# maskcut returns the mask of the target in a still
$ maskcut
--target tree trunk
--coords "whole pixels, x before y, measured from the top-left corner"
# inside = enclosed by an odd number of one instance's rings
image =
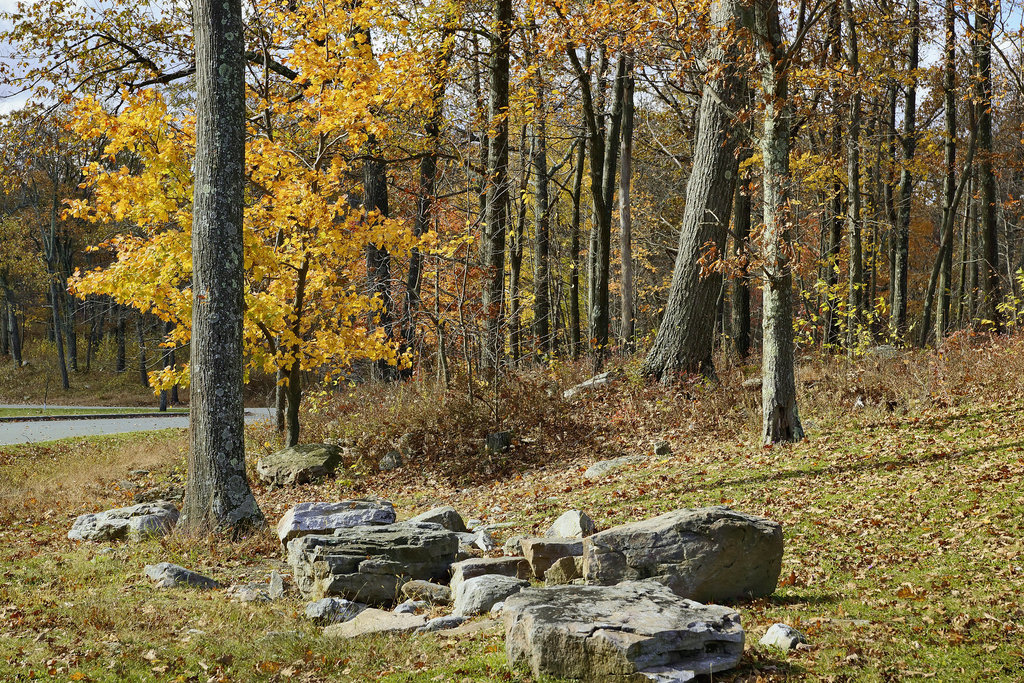
[[[737,177],[732,215],[733,223],[733,256],[744,264],[741,272],[732,280],[731,336],[735,351],[742,358],[747,358],[750,350],[750,277],[745,265],[747,257],[748,241],[751,224],[751,202],[749,177],[744,174]],[[740,154],[740,162],[749,157],[751,152],[747,150]]]
[[[502,353],[502,312],[504,300],[504,284],[506,235],[509,211],[509,187],[508,170],[510,45],[513,17],[512,0],[495,0],[494,22],[491,28],[489,123],[486,204],[486,218],[484,244],[484,283],[482,295],[482,305],[486,322],[485,346],[483,356],[484,366],[496,374]]]
[[[901,339],[905,336],[907,328],[909,253],[909,241],[913,179],[910,167],[916,153],[916,106],[917,72],[919,65],[920,20],[919,0],[910,0],[908,20],[911,32],[909,48],[908,69],[910,81],[906,88],[902,139],[903,165],[900,176],[898,213],[895,234],[894,271],[891,327],[894,334]]]
[[[10,345],[11,355],[16,369],[22,367],[22,342],[17,319],[17,310],[12,292],[9,290],[6,292],[7,300],[6,312],[8,317],[8,326],[10,338]]]
[[[115,372],[122,373],[126,371],[126,311],[122,305],[116,303],[115,346]]]
[[[943,82],[945,117],[945,143],[944,154],[945,174],[943,190],[943,232],[940,238],[940,244],[947,247],[940,249],[942,258],[939,274],[935,332],[936,346],[940,345],[949,329],[950,304],[952,281],[953,244],[956,209],[953,204],[956,187],[956,174],[957,102],[955,86],[956,48],[955,4],[953,0],[946,0],[944,26],[945,33]],[[969,170],[965,167],[964,178]]]
[[[996,212],[996,187],[992,161],[993,153],[992,81],[991,68],[991,46],[993,33],[994,13],[992,0],[981,0],[975,14],[975,62],[977,72],[975,82],[975,100],[978,104],[977,114],[980,155],[978,172],[980,195],[980,247],[979,276],[981,288],[979,307],[977,316],[984,326],[998,332],[1002,331],[1002,324],[998,307],[1001,298],[998,257],[998,242]]]
[[[60,371],[62,386],[66,391],[70,388],[65,353],[63,326],[60,316],[60,300],[57,282],[55,273],[51,273],[50,290],[51,305],[59,371]]]
[[[371,243],[367,247],[366,263],[370,294],[379,300],[380,306],[375,317],[375,325],[383,328],[385,335],[389,340],[393,338],[393,304],[391,286],[391,258],[387,249]],[[386,162],[378,156],[376,140],[371,135],[368,158],[364,161],[363,172],[363,209],[370,214],[376,214],[382,219],[387,218],[389,214]],[[375,374],[378,380],[393,381],[396,377],[395,367],[384,360],[378,360],[375,365]]]
[[[864,275],[862,257],[860,163],[861,92],[856,86],[851,97],[847,133],[847,196],[846,219],[849,248],[849,278],[847,324],[847,345],[851,348],[856,345],[863,320],[864,300]],[[859,52],[855,21],[851,0],[844,0],[844,17],[846,26],[845,57],[854,82],[859,76]]]
[[[520,153],[519,166],[521,170],[520,183],[518,189],[518,209],[513,228],[512,240],[509,245],[509,292],[510,304],[509,308],[510,348],[511,362],[516,365],[522,357],[522,323],[521,278],[524,247],[523,241],[526,217],[526,204],[525,197],[529,182],[529,173],[527,143],[527,125],[522,125],[519,145]]]
[[[803,433],[796,402],[792,308],[792,272],[788,254],[790,246],[789,215],[789,189],[791,178],[789,169],[790,103],[788,97],[788,66],[779,18],[778,0],[758,0],[755,8],[759,51],[761,56],[764,105],[764,127],[761,145],[763,160],[763,185],[765,229],[763,242],[764,254],[762,383],[763,444],[802,440]]]
[[[571,358],[577,359],[582,349],[580,303],[580,284],[581,214],[582,184],[584,173],[586,146],[582,136],[577,142],[577,146],[572,189],[572,203],[570,261],[569,308],[569,334],[570,354]]]
[[[626,352],[632,352],[634,346],[635,328],[635,315],[634,304],[635,294],[632,255],[632,218],[631,195],[634,122],[634,90],[633,61],[632,57],[623,56],[626,66],[626,79],[623,99],[619,185],[620,248],[621,266],[621,326],[620,335]]]
[[[146,387],[150,386],[148,375],[148,364],[145,343],[143,314],[140,312],[136,318],[136,327],[138,351],[138,365],[139,379],[142,386]]]
[[[533,211],[535,224],[534,249],[534,331],[538,360],[542,360],[551,353],[550,294],[549,236],[550,224],[549,174],[547,157],[546,120],[547,113],[543,72],[538,68],[537,74],[533,129],[534,203]]]
[[[192,235],[193,269],[193,322],[190,365],[191,382],[190,445],[187,482],[179,529],[193,533],[223,530],[235,535],[264,524],[264,518],[252,493],[246,476],[243,392],[243,208],[245,137],[244,58],[244,29],[240,0],[193,0],[193,13],[196,59],[197,112]]]
[[[642,370],[645,375],[667,381],[684,372],[713,373],[712,353],[715,305],[721,286],[721,275],[714,272],[702,277],[700,262],[708,242],[714,243],[721,254],[725,244],[737,165],[734,153],[736,134],[729,112],[738,100],[743,85],[735,67],[739,48],[734,39],[720,35],[707,61],[723,65],[714,80],[705,86],[699,109],[698,133],[694,143],[692,170],[686,188],[686,200],[668,299],[655,340],[644,362]],[[742,6],[738,0],[715,0],[712,7],[712,23],[720,32],[741,18]]]

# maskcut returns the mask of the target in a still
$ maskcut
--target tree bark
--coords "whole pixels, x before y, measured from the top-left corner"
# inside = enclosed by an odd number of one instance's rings
[[[765,229],[763,242],[764,254],[762,385],[763,444],[800,441],[804,437],[796,402],[792,307],[792,272],[788,254],[791,237],[789,227],[789,188],[791,181],[789,166],[790,104],[788,93],[788,65],[779,17],[778,0],[759,0],[755,6],[759,53],[761,57],[764,104],[764,125],[761,146],[763,158],[763,184]]]
[[[942,256],[938,285],[938,302],[936,308],[935,335],[936,345],[940,345],[950,326],[950,305],[952,281],[953,244],[956,209],[953,202],[956,191],[956,168],[957,110],[955,70],[956,66],[956,47],[955,4],[953,0],[945,0],[944,30],[945,34],[943,84],[945,116],[945,139],[944,154],[945,174],[943,190],[943,230],[940,240]],[[970,170],[965,168],[965,175]]]
[[[634,123],[634,94],[635,82],[633,74],[633,57],[623,56],[626,63],[626,78],[623,98],[619,186],[620,245],[621,271],[621,323],[620,336],[627,352],[631,352],[634,346],[635,328],[635,314],[634,305],[635,293],[632,257],[632,217],[631,194]]]
[[[860,163],[861,94],[855,82],[859,75],[859,52],[855,20],[851,0],[844,0],[844,17],[846,25],[845,58],[855,84],[851,98],[847,130],[847,196],[846,221],[849,246],[849,274],[847,325],[847,346],[851,348],[856,345],[863,320],[864,300],[864,273],[862,257]]]
[[[145,388],[150,386],[148,375],[148,364],[145,343],[143,314],[139,313],[136,318],[136,331],[138,350],[138,363],[139,381]]]
[[[572,192],[572,213],[570,229],[570,272],[569,295],[569,334],[570,354],[571,358],[577,359],[582,349],[580,302],[580,280],[581,218],[582,185],[586,160],[586,146],[583,136],[577,142],[576,158],[574,169]]]
[[[741,272],[732,280],[731,313],[731,336],[736,353],[742,358],[749,356],[751,340],[750,299],[750,277],[745,264],[747,257],[748,241],[751,224],[751,203],[749,177],[740,174],[737,179],[732,215],[733,223],[733,257],[743,263]],[[739,157],[741,162],[752,153],[748,150]]]
[[[115,304],[116,308],[115,341],[115,372],[122,373],[126,371],[126,321],[127,317],[126,312],[123,306],[119,304]]]
[[[235,535],[264,524],[264,518],[252,493],[246,476],[243,392],[243,223],[245,134],[244,61],[244,29],[240,0],[193,0],[193,17],[196,57],[197,112],[192,241],[193,261],[193,321],[190,367],[191,380],[190,447],[186,488],[179,529],[189,532],[225,531]]]
[[[977,114],[980,157],[978,167],[980,198],[980,249],[979,276],[981,288],[977,318],[986,326],[997,332],[1002,331],[1001,315],[997,307],[1001,298],[998,257],[998,240],[996,214],[996,186],[992,162],[993,150],[993,139],[991,49],[993,35],[994,11],[991,0],[981,0],[975,14],[975,62],[976,66],[975,99],[978,104]]]
[[[391,256],[386,248],[371,243],[367,245],[366,265],[370,294],[380,300],[380,307],[376,314],[374,324],[383,328],[386,337],[390,340],[394,337],[393,304],[391,285]],[[379,156],[375,138],[371,135],[368,157],[363,164],[363,208],[368,213],[377,215],[382,219],[389,217],[389,211],[386,162]],[[380,360],[375,363],[375,374],[378,380],[391,381],[396,378],[395,368],[385,360]]]
[[[909,241],[913,177],[910,167],[916,153],[916,107],[917,71],[919,64],[920,21],[919,0],[910,0],[908,19],[911,33],[910,37],[908,67],[910,82],[906,88],[902,137],[903,163],[900,175],[898,212],[895,234],[894,271],[891,326],[894,334],[901,339],[905,336],[907,327],[909,255]]]
[[[538,68],[537,77],[533,129],[534,203],[533,211],[535,224],[534,249],[534,330],[538,359],[542,359],[550,354],[552,349],[550,314],[551,310],[549,250],[550,216],[549,175],[547,156],[546,123],[547,112],[543,74]]]
[[[686,200],[669,294],[657,335],[642,367],[645,375],[668,382],[679,373],[713,373],[712,352],[716,302],[721,286],[721,274],[714,273],[702,276],[700,261],[708,242],[714,243],[720,255],[724,247],[732,201],[737,163],[734,153],[737,137],[730,113],[742,88],[742,81],[737,72],[736,63],[739,47],[733,39],[719,36],[718,42],[709,55],[709,63],[723,65],[705,86],[699,109],[698,133],[694,143],[692,170],[686,188]],[[738,0],[715,0],[711,12],[712,25],[723,32],[741,18],[742,6]]]

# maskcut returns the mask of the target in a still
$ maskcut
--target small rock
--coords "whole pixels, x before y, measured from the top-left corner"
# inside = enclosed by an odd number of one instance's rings
[[[511,431],[499,431],[487,435],[486,440],[486,450],[491,453],[503,453],[510,449],[512,445],[513,437]]]
[[[426,625],[427,621],[426,617],[420,615],[404,614],[398,614],[373,608],[367,608],[350,621],[329,626],[324,631],[324,636],[328,637],[351,638],[373,634],[391,634],[412,632]]]
[[[173,503],[164,501],[153,503],[144,503],[97,513],[81,515],[77,518],[67,536],[71,540],[83,541],[140,540],[146,537],[165,535],[171,531],[178,519],[179,513]]]
[[[210,578],[169,562],[163,562],[153,565],[146,565],[144,569],[145,575],[157,583],[156,588],[191,587],[205,590],[223,588],[222,584]]]
[[[571,510],[562,514],[550,527],[544,535],[548,537],[581,538],[592,535],[596,532],[596,524],[586,513],[578,510]]]
[[[485,529],[480,529],[477,533],[474,540],[474,545],[478,548],[486,552],[488,552],[497,548],[497,544],[492,535]]]
[[[117,487],[122,491],[129,492],[133,492],[138,489],[138,485],[133,482],[128,480],[123,480],[118,482]]]
[[[283,449],[271,454],[260,456],[257,460],[256,471],[259,478],[269,484],[282,486],[303,484],[332,475],[341,461],[342,450],[335,445],[322,444],[302,444]]]
[[[579,394],[597,387],[608,385],[617,379],[620,374],[613,371],[609,371],[597,375],[563,392],[563,399],[567,400],[573,398]]]
[[[245,603],[258,602],[269,602],[271,599],[264,584],[251,584],[238,585],[232,586],[227,589],[227,593],[235,600]]]
[[[387,452],[380,460],[377,467],[382,471],[386,472],[395,470],[399,468],[403,465],[403,460],[401,452],[393,449]]]
[[[750,378],[742,382],[741,386],[745,389],[751,391],[760,391],[762,387],[763,383],[763,379],[759,376]]]
[[[430,510],[413,517],[405,521],[413,523],[435,523],[450,531],[457,532],[466,532],[467,530],[465,522],[459,513],[452,506],[442,506]]]
[[[670,444],[666,441],[660,441],[655,444],[654,451],[655,455],[662,456],[666,456],[671,455],[672,451]]]
[[[457,628],[467,621],[469,617],[461,616],[445,616],[429,620],[426,624],[415,631],[417,633],[424,633]]]
[[[529,586],[529,581],[499,575],[489,574],[472,578],[460,583],[455,592],[453,612],[454,616],[471,616],[489,612],[495,603],[499,602]]]
[[[489,614],[491,618],[499,618],[504,608],[504,601],[499,601],[493,605],[491,609]]]
[[[372,499],[335,502],[313,502],[299,503],[288,510],[277,525],[277,534],[283,546],[296,537],[313,534],[330,534],[339,529],[359,526],[392,524],[396,518],[393,505],[387,501]]]
[[[305,608],[305,617],[319,625],[326,625],[345,622],[354,618],[368,607],[365,605],[340,598],[330,597],[308,603]]]
[[[396,614],[415,614],[429,607],[429,604],[425,601],[418,601],[409,599],[399,604],[392,612]]]
[[[566,585],[575,580],[583,577],[583,557],[563,557],[556,561],[549,567],[545,573],[545,585],[549,586]]]
[[[461,638],[491,631],[497,631],[500,624],[499,620],[487,618],[478,620],[469,621],[458,627],[448,631],[446,635],[456,638]]]
[[[527,537],[520,535],[514,535],[507,539],[503,546],[503,553],[508,556],[517,556],[522,554],[522,546],[521,548],[522,541]]]
[[[571,538],[546,537],[528,539],[522,542],[523,552],[532,569],[534,576],[538,579],[543,579],[546,571],[555,561],[564,557],[583,556],[583,540]]]
[[[268,586],[268,595],[273,601],[283,597],[285,591],[284,580],[281,574],[275,570],[272,570]]]
[[[799,631],[783,623],[776,623],[769,628],[763,637],[759,640],[759,644],[766,647],[774,647],[786,651],[797,648],[798,645],[807,643],[806,637]]]
[[[533,574],[526,557],[517,557],[483,558],[475,558],[454,563],[451,568],[452,576],[450,584],[453,595],[463,581],[480,576],[491,574],[507,576],[519,579],[527,579]]]
[[[140,469],[135,469],[128,472],[129,476],[136,477],[142,477],[150,474],[150,470]]]
[[[184,496],[184,486],[171,482],[163,482],[152,487],[133,496],[133,500],[138,503],[149,503],[163,501],[172,501],[179,502],[183,500]]]
[[[403,595],[410,599],[420,601],[425,601],[431,604],[445,605],[450,604],[452,593],[450,587],[422,580],[414,580],[406,583],[402,586],[402,591]]]
[[[619,470],[631,465],[636,465],[646,462],[647,458],[643,456],[625,456],[617,458],[598,462],[589,467],[583,474],[584,478],[591,481],[600,479],[617,470]]]

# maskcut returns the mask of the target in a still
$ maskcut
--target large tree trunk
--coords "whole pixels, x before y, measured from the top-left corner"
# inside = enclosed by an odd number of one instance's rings
[[[252,493],[246,476],[243,391],[243,213],[245,118],[244,79],[244,29],[240,0],[193,0],[193,16],[196,56],[197,111],[192,234],[193,268],[193,318],[190,366],[191,381],[190,446],[187,483],[179,529],[193,533],[222,530],[234,535],[264,524],[264,518]]]
[[[992,0],[982,0],[975,13],[975,34],[974,39],[976,72],[975,99],[978,104],[978,143],[981,154],[978,168],[980,192],[980,249],[979,276],[981,288],[979,305],[977,316],[984,326],[998,332],[1002,330],[1001,316],[997,307],[1001,298],[999,275],[995,176],[992,163],[993,145],[991,51],[994,17]]]
[[[513,225],[512,240],[509,245],[509,300],[510,356],[513,364],[518,363],[522,357],[523,342],[521,286],[522,263],[524,251],[524,238],[527,204],[525,198],[529,183],[528,130],[527,125],[522,125],[519,146],[520,151],[519,166],[521,173],[517,196],[518,207],[516,219]]]
[[[954,229],[956,212],[953,202],[956,189],[956,170],[957,102],[955,86],[956,54],[956,7],[953,0],[946,0],[944,26],[945,31],[943,84],[945,116],[945,147],[944,152],[945,174],[943,190],[943,231],[939,242],[946,248],[940,249],[942,258],[938,283],[935,334],[936,346],[940,345],[949,329],[950,301],[951,296]],[[970,170],[965,168],[965,176]]]
[[[720,255],[725,244],[737,164],[735,156],[736,128],[730,118],[730,111],[738,100],[743,85],[735,67],[739,45],[723,32],[741,17],[742,5],[738,0],[715,0],[711,12],[712,24],[719,30],[718,43],[711,51],[708,62],[722,65],[711,82],[705,86],[700,105],[698,131],[694,144],[692,169],[686,188],[686,202],[680,230],[677,254],[667,302],[655,340],[643,364],[643,374],[666,381],[683,372],[713,373],[712,352],[716,303],[721,287],[721,275],[716,273],[702,276],[700,262],[709,241],[716,246]]]
[[[846,219],[849,248],[849,275],[847,326],[847,346],[852,347],[856,344],[863,318],[864,302],[864,274],[862,256],[860,170],[860,156],[861,94],[859,88],[855,86],[851,97],[847,131],[847,196]],[[855,19],[853,13],[851,0],[844,0],[844,17],[846,26],[845,57],[852,77],[856,82],[859,72],[859,53]]]
[[[765,226],[763,243],[764,257],[762,382],[763,443],[767,445],[779,442],[798,441],[804,437],[796,402],[792,306],[792,272],[788,254],[790,247],[789,164],[790,108],[785,45],[779,20],[778,0],[758,0],[755,9],[759,52],[761,57],[764,105],[764,128],[762,137],[764,214]]]
[[[63,328],[63,324],[60,313],[60,299],[57,282],[55,274],[50,273],[50,292],[53,326],[54,326],[58,365],[61,377],[62,387],[66,390],[70,389],[67,365],[66,361]]]
[[[894,334],[899,338],[904,337],[907,327],[909,255],[909,241],[913,179],[910,166],[915,156],[917,135],[916,126],[916,106],[917,72],[919,64],[920,23],[919,0],[910,0],[908,18],[911,33],[909,48],[908,69],[910,81],[906,88],[902,139],[903,161],[900,178],[897,221],[895,233],[894,268],[891,327]]]
[[[486,215],[484,244],[484,281],[482,300],[486,325],[485,346],[483,356],[484,366],[496,374],[503,351],[502,314],[504,299],[505,254],[509,209],[509,185],[508,172],[510,45],[513,17],[512,0],[496,0],[494,19],[491,29],[489,105],[489,130],[487,162]]]
[[[384,334],[389,340],[393,338],[393,305],[391,283],[391,257],[387,249],[371,243],[367,247],[366,263],[370,294],[379,300],[380,306],[376,314],[374,323],[384,330]],[[386,162],[377,155],[378,151],[375,139],[371,135],[369,154],[363,165],[363,207],[366,212],[375,214],[382,218],[387,218],[389,214]],[[375,365],[375,375],[379,380],[390,381],[396,378],[396,369],[385,360],[379,360]]]
[[[734,204],[732,213],[733,225],[733,257],[744,262],[741,272],[732,280],[731,313],[731,336],[736,353],[742,358],[746,358],[750,351],[751,339],[750,300],[750,277],[745,264],[747,258],[748,242],[751,224],[751,202],[749,176],[745,174],[738,177],[735,190]],[[741,162],[752,154],[748,149],[740,157]]]
[[[569,333],[570,355],[573,359],[577,359],[582,349],[581,329],[580,294],[581,204],[586,148],[583,138],[577,141],[576,157],[574,169],[572,192],[572,213],[570,229],[570,272],[569,295]]]
[[[629,352],[633,350],[635,331],[635,317],[634,304],[635,294],[632,255],[632,216],[631,193],[634,122],[634,91],[633,62],[632,57],[623,57],[626,63],[626,79],[623,100],[619,186],[620,245],[621,269],[621,324],[620,335],[625,349]]]

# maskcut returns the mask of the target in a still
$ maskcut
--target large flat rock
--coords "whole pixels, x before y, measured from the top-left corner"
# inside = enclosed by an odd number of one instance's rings
[[[177,522],[179,514],[174,504],[166,501],[159,501],[82,515],[77,518],[68,534],[69,540],[90,541],[107,541],[127,539],[137,541],[149,536],[160,536],[169,533]]]
[[[503,614],[506,637],[506,653],[511,667],[528,667],[534,677],[550,676],[588,681],[656,682],[663,683],[688,681],[699,675],[716,673],[735,667],[742,657],[744,638],[739,615],[735,610],[717,605],[703,605],[677,596],[661,584],[646,581],[622,583],[616,586],[569,586],[527,589],[505,600]]]
[[[439,581],[446,580],[458,549],[458,536],[433,524],[401,524],[345,528],[336,530],[333,535],[306,535],[291,540],[288,544],[288,557],[297,587],[305,597],[315,599],[327,596],[335,596],[370,604],[390,604],[401,598],[401,589],[405,582],[415,579]]]
[[[263,455],[257,459],[256,470],[258,477],[264,482],[274,485],[296,485],[311,482],[332,475],[335,469],[341,461],[342,450],[337,446],[326,444],[302,444],[283,449],[271,454]]]
[[[783,534],[780,524],[768,519],[739,512],[723,506],[677,510],[657,517],[612,528],[584,539],[584,578],[588,584],[611,585],[625,581],[653,579],[667,586],[679,596],[703,602],[715,602],[769,595],[775,591],[780,573],[783,550]]]
[[[531,566],[534,576],[538,579],[543,579],[548,568],[552,566],[556,561],[564,557],[583,556],[584,549],[583,540],[578,538],[542,537],[525,539],[521,543],[523,554]]]
[[[458,589],[459,584],[466,580],[483,575],[493,574],[512,577],[520,579],[530,579],[532,571],[529,563],[525,557],[517,556],[511,557],[483,558],[474,558],[461,561],[452,565],[452,575],[450,586],[453,593]]]
[[[281,543],[286,546],[292,539],[305,535],[316,534],[331,534],[337,529],[371,525],[382,525],[394,523],[397,517],[393,505],[387,501],[372,499],[333,502],[306,502],[297,504],[288,510],[278,523],[276,530]]]

